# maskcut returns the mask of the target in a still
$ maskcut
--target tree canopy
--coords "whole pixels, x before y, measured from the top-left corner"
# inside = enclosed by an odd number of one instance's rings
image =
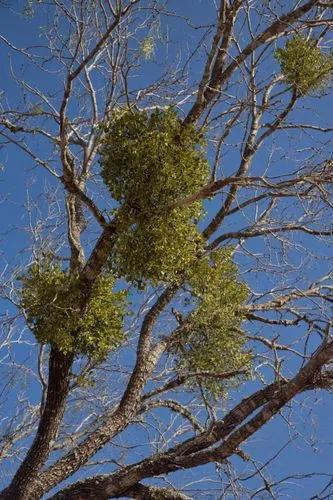
[[[27,1],[23,6],[19,2],[1,5],[0,36],[3,82],[0,94],[0,143],[2,235],[0,298],[0,406],[0,458],[2,465],[0,500],[137,498],[142,499],[175,499],[330,498],[333,494],[328,445],[332,438],[325,420],[332,407],[333,370],[332,311],[332,239],[333,129],[331,121],[333,58],[331,41],[333,2],[314,0],[286,2],[191,0],[74,0]],[[318,420],[319,438],[314,437],[314,414]]]

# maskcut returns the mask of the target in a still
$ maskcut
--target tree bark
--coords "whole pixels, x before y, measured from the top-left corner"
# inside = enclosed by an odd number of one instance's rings
[[[30,499],[29,492],[33,487],[35,481],[38,477],[38,472],[47,460],[52,444],[56,437],[64,413],[66,398],[68,393],[70,377],[70,370],[73,360],[73,355],[67,355],[60,352],[53,347],[50,354],[49,367],[49,376],[47,398],[35,438],[24,460],[15,475],[10,485],[4,490],[0,496],[0,500],[26,500]]]

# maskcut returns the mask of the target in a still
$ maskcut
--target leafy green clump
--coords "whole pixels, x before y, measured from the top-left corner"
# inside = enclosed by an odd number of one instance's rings
[[[153,37],[151,36],[147,36],[141,43],[141,47],[140,45],[142,56],[146,59],[150,59],[154,56],[155,52],[155,42]]]
[[[143,111],[125,111],[116,113],[107,128],[102,150],[102,175],[114,199],[124,204],[133,211],[136,218],[142,218],[153,213],[162,213],[175,201],[198,190],[207,179],[208,171],[207,162],[200,147],[203,141],[193,127],[183,128],[181,123],[175,112],[171,109],[161,111],[157,109],[153,112]]]
[[[189,385],[199,384],[209,390],[212,395],[219,395],[225,386],[225,380],[219,379],[219,375],[228,372],[238,370],[247,370],[252,356],[244,348],[246,339],[241,329],[243,319],[240,309],[248,295],[247,287],[237,281],[237,267],[232,259],[231,249],[222,249],[217,251],[209,258],[199,259],[188,273],[188,281],[191,296],[189,304],[193,307],[186,322],[186,327],[175,350],[178,357],[178,368],[181,372],[189,375],[197,373],[198,377],[189,377]]]
[[[303,96],[311,91],[319,90],[325,86],[329,81],[333,70],[333,58],[331,54],[325,54],[317,45],[316,41],[312,39],[307,39],[301,36],[297,35],[286,42],[285,48],[276,49],[275,56],[281,66],[281,70],[287,83],[296,88]]]
[[[165,488],[149,486],[149,496],[150,500],[187,500],[190,498],[189,497],[182,494],[178,491],[174,491],[169,488]]]
[[[207,182],[209,171],[208,164],[204,154],[201,135],[192,127],[183,127],[176,113],[171,109],[150,111],[125,111],[116,113],[106,129],[101,151],[102,176],[112,196],[120,205],[118,212],[118,219],[122,225],[119,240],[116,245],[113,260],[119,273],[130,281],[139,282],[150,280],[154,283],[172,280],[194,257],[202,242],[194,222],[202,215],[202,205],[197,201],[189,207],[177,207],[178,201],[197,192]]]
[[[189,223],[191,208],[185,209],[175,209],[166,217],[153,216],[143,224],[134,225],[119,235],[113,258],[113,263],[117,271],[131,282],[135,282],[140,285],[149,279],[154,285],[160,281],[173,282],[177,281],[182,270],[192,263],[197,252],[201,249],[203,241],[194,224]]]
[[[43,344],[50,344],[67,353],[72,352],[86,355],[96,360],[101,361],[106,357],[109,351],[117,348],[124,340],[122,325],[125,309],[125,292],[114,292],[113,289],[115,280],[113,276],[101,276],[95,283],[87,301],[85,297],[85,290],[77,276],[70,275],[57,267],[50,267],[44,268],[34,265],[22,279],[21,304],[30,327],[38,341]]]

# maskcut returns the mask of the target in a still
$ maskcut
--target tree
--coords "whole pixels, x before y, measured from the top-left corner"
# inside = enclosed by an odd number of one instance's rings
[[[330,104],[332,2],[327,1],[267,2],[263,1],[177,2],[170,0],[61,1],[29,2],[22,14],[9,5],[2,9],[6,20],[0,40],[10,58],[3,62],[4,88],[1,97],[0,130],[5,184],[12,193],[26,185],[26,202],[18,215],[24,222],[14,231],[5,226],[1,295],[2,408],[0,451],[4,471],[0,499],[189,498],[277,498],[283,486],[292,496],[294,487],[271,475],[280,453],[253,442],[266,423],[290,426],[292,440],[297,434],[297,418],[308,414],[320,393],[328,405],[333,378],[331,237],[332,233],[332,131],[324,116]],[[319,499],[332,495],[333,477],[323,473],[316,477]],[[9,194],[2,198],[3,213],[10,218],[13,204]],[[303,479],[289,471],[294,481]]]

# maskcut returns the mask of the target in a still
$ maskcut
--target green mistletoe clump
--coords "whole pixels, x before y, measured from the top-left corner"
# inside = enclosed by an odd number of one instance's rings
[[[121,227],[112,258],[113,263],[119,273],[132,282],[143,283],[148,280],[155,284],[164,281],[174,281],[182,269],[192,262],[203,243],[195,224],[202,214],[202,202],[195,202],[188,206],[176,205],[179,201],[198,192],[207,181],[209,173],[208,163],[205,157],[202,136],[192,127],[184,127],[173,109],[162,110],[157,109],[151,112],[125,110],[115,113],[105,130],[101,151],[102,176],[112,196],[119,204],[117,217]]]
[[[85,296],[85,289],[78,277],[65,272],[59,267],[48,267],[42,268],[35,264],[29,270],[27,274],[21,278],[22,285],[21,294],[21,305],[28,323],[38,342],[52,345],[66,353],[82,354],[99,361],[104,360],[109,351],[118,348],[124,340],[123,323],[126,308],[124,292],[114,292],[115,278],[111,275],[99,277],[95,283],[88,299]]]
[[[138,223],[133,225],[119,235],[113,258],[113,262],[118,272],[132,282],[142,285],[149,279],[154,285],[161,281],[170,282],[176,282],[182,271],[196,259],[196,254],[202,247],[203,241],[195,225],[191,221],[191,209],[175,209],[167,216],[163,217],[153,216],[142,224]]]
[[[286,42],[285,47],[277,49],[275,53],[276,58],[280,64],[282,72],[287,83],[291,85],[299,92],[303,95],[305,95],[312,91],[319,90],[328,84],[333,70],[333,58],[331,54],[325,54],[317,45],[316,41],[312,39],[306,39],[298,34]]]
[[[232,249],[222,249],[215,252],[212,256],[197,260],[196,264],[190,269],[187,276],[188,290],[190,297],[187,302],[193,308],[184,325],[184,330],[171,349],[178,358],[178,369],[180,373],[187,375],[190,387],[198,384],[214,395],[220,394],[226,384],[224,379],[219,379],[219,375],[227,372],[240,370],[244,372],[248,370],[251,358],[250,353],[245,349],[246,337],[241,329],[241,325],[244,318],[241,313],[241,308],[248,296],[248,288],[237,280],[237,267],[232,258]]]

